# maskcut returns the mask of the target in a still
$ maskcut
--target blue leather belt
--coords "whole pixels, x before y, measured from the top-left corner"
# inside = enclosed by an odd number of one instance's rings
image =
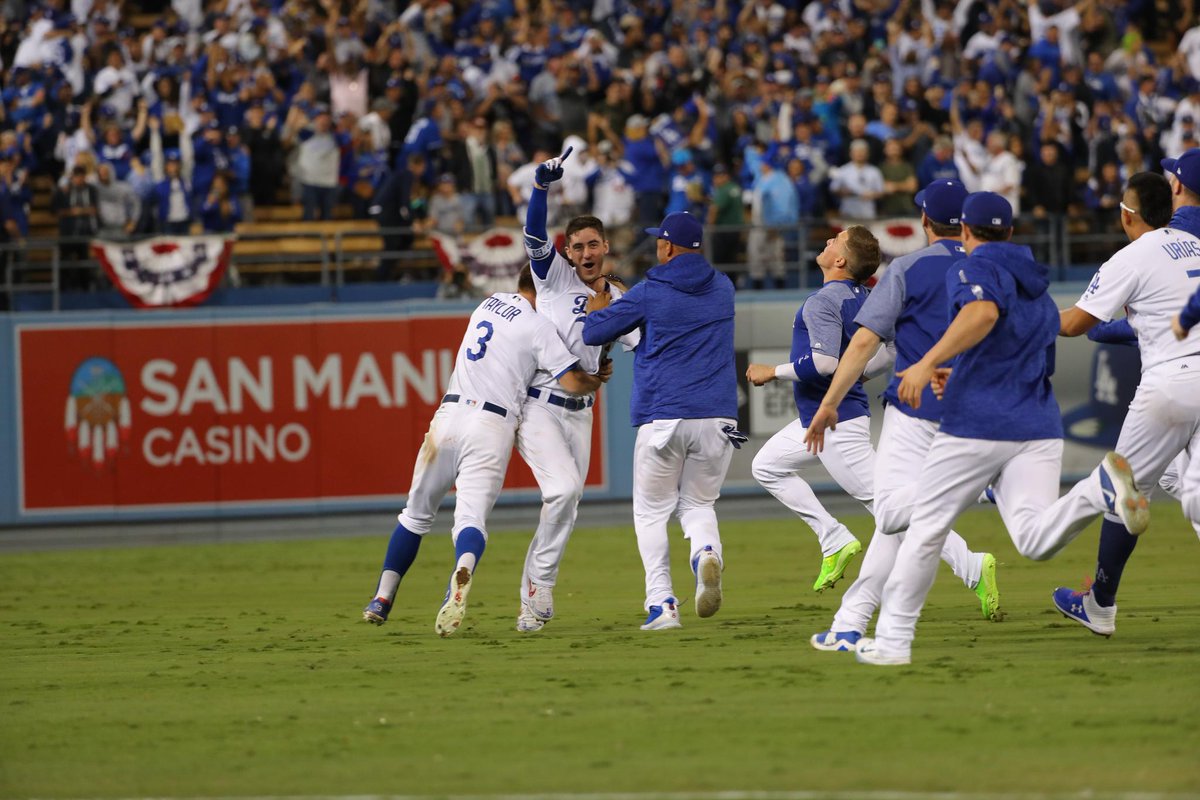
[[[555,394],[547,390],[541,390],[534,388],[528,388],[528,396],[537,399],[541,399],[543,392],[546,396],[545,399],[549,404],[561,407],[569,411],[577,411],[592,407],[594,404],[594,398],[590,396],[585,398],[566,398]]]
[[[459,394],[447,394],[442,399],[442,404],[451,403],[463,403],[469,405],[480,405],[483,410],[496,414],[502,417],[507,417],[508,413],[506,409],[495,404],[486,401],[480,404],[476,401],[463,399]]]

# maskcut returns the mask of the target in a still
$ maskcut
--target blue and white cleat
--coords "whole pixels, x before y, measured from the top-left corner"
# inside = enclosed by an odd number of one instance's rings
[[[723,597],[722,593],[721,578],[723,567],[721,561],[711,546],[705,546],[693,560],[692,567],[696,577],[696,591],[695,606],[697,615],[702,618],[711,617],[720,609]]]
[[[523,604],[519,615],[517,619],[516,630],[523,633],[540,631],[545,626],[545,622],[533,614],[529,607]]]
[[[523,608],[527,608],[532,615],[544,622],[549,621],[554,615],[552,587],[535,585],[530,582],[527,584],[526,597],[523,602]]]
[[[674,597],[669,597],[660,605],[651,605],[646,620],[639,628],[644,631],[664,630],[682,627],[679,617],[677,601]]]
[[[1137,488],[1133,474],[1127,459],[1115,452],[1107,453],[1099,466],[1099,478],[1105,504],[1108,511],[1117,515],[1131,535],[1139,535],[1145,532],[1150,522],[1148,501],[1144,494]]]
[[[464,566],[457,569],[455,573],[451,576],[450,587],[443,605],[439,611],[435,623],[435,631],[442,637],[448,637],[458,630],[466,614],[466,600],[472,584],[472,575],[471,570]]]
[[[907,665],[911,663],[911,655],[886,650],[878,646],[874,638],[863,637],[859,641],[855,652],[858,663],[881,666]]]
[[[1090,590],[1084,591],[1073,590],[1068,587],[1058,587],[1052,594],[1053,604],[1066,618],[1076,621],[1098,635],[1109,637],[1115,632],[1115,618],[1118,606],[1102,607],[1093,598]]]
[[[815,649],[826,651],[854,652],[862,635],[855,631],[836,632],[832,631],[825,631],[813,635],[810,639],[811,644]]]
[[[368,622],[377,625],[381,625],[386,622],[392,604],[384,598],[378,597],[370,602],[363,610],[363,619]]]

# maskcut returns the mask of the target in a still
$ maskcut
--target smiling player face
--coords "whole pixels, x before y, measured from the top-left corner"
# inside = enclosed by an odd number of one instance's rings
[[[592,228],[586,228],[572,234],[567,243],[567,255],[575,266],[578,275],[584,283],[590,285],[604,274],[604,258],[609,251],[609,243],[601,237],[598,231]]]

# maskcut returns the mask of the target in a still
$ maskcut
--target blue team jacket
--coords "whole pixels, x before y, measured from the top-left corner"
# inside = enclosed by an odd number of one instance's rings
[[[734,290],[731,281],[697,254],[684,254],[649,270],[644,280],[607,308],[587,314],[581,335],[587,345],[603,345],[639,327],[643,337],[635,352],[634,381],[631,402],[631,421],[636,426],[663,419],[737,418],[737,380],[734,349]]]
[[[1024,441],[1059,438],[1063,435],[1061,415],[1050,381],[1055,362],[1055,344],[1060,326],[1059,310],[1047,292],[1049,286],[1048,269],[1034,260],[1030,248],[1001,241],[982,244],[946,274],[951,320],[968,303],[981,300],[995,302],[1001,315],[990,333],[979,343],[959,356],[945,390],[941,431],[958,437],[1000,441]]]

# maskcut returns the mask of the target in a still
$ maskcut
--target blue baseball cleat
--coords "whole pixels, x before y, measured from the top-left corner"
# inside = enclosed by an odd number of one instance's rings
[[[813,635],[810,639],[811,645],[816,649],[824,651],[831,651],[852,652],[856,650],[857,644],[862,637],[860,633],[853,631],[836,632],[832,631],[825,631]]]
[[[381,625],[386,622],[392,604],[384,598],[378,597],[370,602],[363,610],[363,619],[368,622],[377,625]]]
[[[642,631],[664,630],[682,627],[679,617],[677,602],[674,597],[669,597],[660,605],[651,605],[646,620],[640,627]]]
[[[1109,637],[1115,632],[1115,617],[1118,606],[1102,607],[1093,598],[1090,590],[1086,591],[1073,590],[1068,587],[1058,587],[1052,594],[1052,599],[1055,606],[1066,618],[1076,621],[1098,635]]]

